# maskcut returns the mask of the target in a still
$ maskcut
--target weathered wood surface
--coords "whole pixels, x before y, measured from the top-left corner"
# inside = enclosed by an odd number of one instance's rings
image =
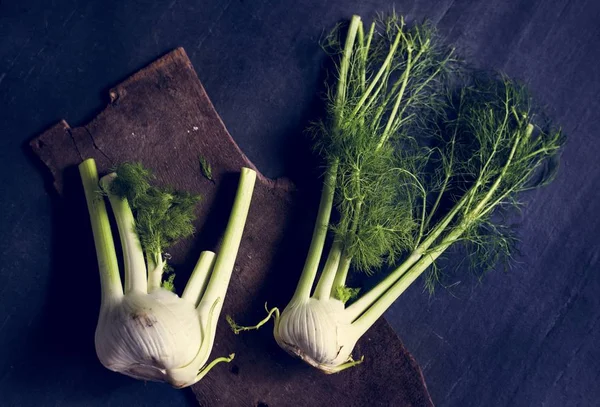
[[[180,47],[138,72],[110,91],[111,104],[87,125],[74,128],[62,121],[32,141],[31,146],[52,173],[55,187],[63,197],[75,198],[79,206],[73,205],[69,213],[70,221],[78,225],[82,236],[71,235],[73,248],[82,239],[92,240],[75,166],[86,158],[95,157],[100,172],[105,172],[116,163],[136,160],[153,169],[159,182],[202,194],[196,236],[175,246],[170,253],[179,271],[176,285],[181,289],[200,251],[217,248],[233,199],[239,169],[243,166],[254,167],[235,144],[208,98],[184,50]],[[206,378],[192,388],[201,406],[331,406],[432,406],[420,368],[387,323],[382,319],[364,336],[355,350],[355,356],[365,355],[365,362],[360,366],[335,375],[325,375],[290,357],[276,346],[269,326],[260,331],[235,336],[222,317],[211,358],[235,352],[237,356],[230,365],[222,364],[213,369]],[[223,312],[245,322],[255,321],[264,316],[263,304],[284,306],[296,284],[308,237],[291,231],[297,222],[310,220],[295,218],[297,205],[312,205],[285,180],[272,181],[259,175],[247,224]],[[95,271],[93,245],[83,244],[77,254],[81,259],[71,258],[72,266],[83,264]],[[214,184],[201,176],[198,158],[201,154],[213,167]]]

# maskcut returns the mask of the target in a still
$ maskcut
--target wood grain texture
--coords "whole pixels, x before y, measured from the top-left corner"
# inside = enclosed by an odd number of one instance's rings
[[[91,157],[96,159],[100,172],[106,172],[116,163],[135,160],[154,170],[158,182],[204,195],[196,226],[200,234],[175,246],[170,253],[174,264],[182,270],[176,283],[182,285],[201,250],[217,248],[233,200],[239,168],[254,167],[233,141],[212,105],[183,49],[179,48],[146,67],[110,91],[111,104],[87,125],[73,129],[63,120],[32,141],[31,147],[52,173],[55,188],[63,195],[66,189],[75,192],[77,179],[72,176],[73,168],[83,159]],[[420,368],[383,318],[360,340],[354,355],[364,355],[367,360],[360,366],[335,375],[325,375],[290,357],[276,346],[269,327],[255,333],[233,335],[222,317],[211,358],[235,352],[237,356],[231,364],[215,367],[206,378],[192,388],[201,406],[413,406],[432,406]],[[233,314],[238,321],[251,322],[264,317],[263,304],[284,306],[295,286],[303,255],[297,248],[309,237],[288,233],[300,220],[294,217],[296,205],[306,205],[302,197],[287,180],[270,181],[260,173],[242,243],[224,306],[224,314]],[[214,184],[201,176],[198,158],[201,154],[213,167]],[[87,213],[80,209],[70,215],[73,222],[87,224]],[[93,258],[89,244],[80,256]],[[88,229],[86,239],[92,237]]]

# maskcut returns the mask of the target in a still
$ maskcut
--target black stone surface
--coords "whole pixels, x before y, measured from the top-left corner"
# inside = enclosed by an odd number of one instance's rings
[[[91,342],[96,316],[84,321],[69,319],[70,311],[96,295],[76,286],[78,268],[53,268],[52,221],[56,218],[55,201],[37,161],[30,156],[26,142],[62,117],[73,125],[84,124],[108,103],[107,89],[172,48],[185,47],[213,103],[239,146],[267,177],[289,176],[303,188],[315,186],[315,173],[307,159],[302,130],[314,113],[325,57],[317,44],[322,32],[355,12],[366,18],[393,7],[411,19],[429,18],[438,24],[441,33],[477,66],[497,68],[528,83],[551,118],[570,136],[558,179],[549,187],[527,196],[527,204],[517,221],[521,253],[512,271],[491,273],[481,283],[462,273],[457,284],[428,298],[419,282],[409,289],[386,315],[422,368],[435,404],[443,406],[595,406],[599,398],[600,342],[599,206],[597,188],[600,177],[598,134],[600,75],[596,62],[600,56],[600,3],[590,0],[374,1],[172,1],[1,1],[0,6],[0,188],[0,404],[11,406],[97,406],[196,405],[190,392],[173,390],[167,386],[137,382],[108,372],[97,363]],[[64,274],[73,274],[72,285]]]

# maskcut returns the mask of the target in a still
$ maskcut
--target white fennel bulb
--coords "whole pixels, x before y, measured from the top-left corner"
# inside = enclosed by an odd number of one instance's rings
[[[89,158],[79,166],[92,226],[100,273],[102,297],[100,313],[95,335],[96,352],[101,363],[108,369],[142,380],[166,382],[179,389],[197,383],[217,362],[230,362],[234,354],[208,362],[214,341],[217,323],[238,252],[255,182],[256,172],[243,167],[234,204],[218,255],[209,251],[202,252],[181,297],[174,293],[172,278],[162,281],[166,263],[162,250],[176,239],[189,235],[194,231],[191,224],[196,197],[188,194],[157,189],[149,185],[150,173],[139,165],[121,166],[123,177],[119,172],[107,175],[99,182],[95,162]],[[118,228],[123,254],[125,285],[121,284],[115,248],[103,194],[108,196]],[[127,196],[133,203],[130,208]]]

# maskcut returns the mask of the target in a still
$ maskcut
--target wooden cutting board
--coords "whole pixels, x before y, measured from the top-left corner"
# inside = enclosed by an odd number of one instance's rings
[[[326,375],[289,356],[277,346],[272,336],[272,324],[257,332],[234,335],[223,318],[227,314],[233,315],[238,322],[251,324],[265,316],[264,303],[284,308],[297,282],[310,237],[310,230],[306,235],[297,233],[299,223],[313,223],[315,214],[303,219],[299,207],[316,206],[286,180],[269,180],[259,173],[250,212],[223,311],[211,359],[234,352],[237,356],[231,364],[219,364],[199,383],[191,388],[201,406],[261,406],[265,407],[304,406],[432,406],[420,368],[388,324],[382,319],[361,339],[354,351],[354,357],[366,356],[364,364],[334,375]],[[114,164],[126,161],[140,161],[155,172],[159,183],[202,194],[196,235],[172,248],[170,255],[177,272],[176,287],[181,291],[200,252],[207,249],[217,250],[233,200],[240,167],[254,167],[232,139],[210,101],[183,49],[178,48],[133,75],[110,91],[110,104],[86,126],[72,128],[63,120],[33,140],[30,145],[52,174],[54,186],[62,197],[76,203],[68,213],[69,221],[79,224],[84,232],[78,239],[93,239],[76,167],[84,158],[95,157],[100,173],[106,173]],[[78,256],[90,266],[86,270],[95,270],[93,245],[84,245]],[[198,158],[201,154],[212,166],[214,183],[201,176]]]

